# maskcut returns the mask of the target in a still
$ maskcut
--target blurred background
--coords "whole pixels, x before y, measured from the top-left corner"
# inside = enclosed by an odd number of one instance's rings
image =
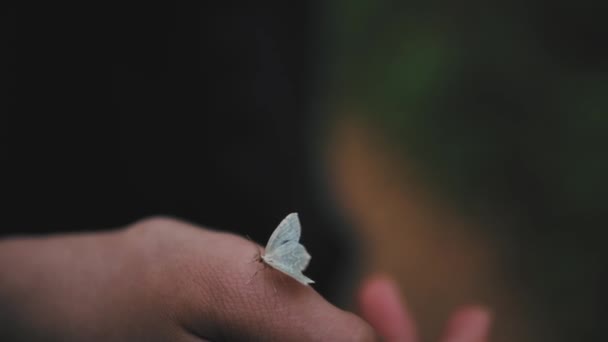
[[[5,5],[1,12],[2,38],[2,160],[3,234],[93,230],[123,226],[147,215],[171,215],[206,226],[247,234],[262,245],[285,214],[298,211],[303,225],[303,241],[313,256],[308,275],[317,281],[317,290],[339,306],[354,309],[353,294],[361,275],[380,271],[395,276],[426,340],[435,341],[449,312],[461,304],[478,303],[492,308],[496,321],[492,341],[548,341],[601,340],[608,311],[608,253],[605,248],[608,183],[608,44],[607,6],[602,2],[528,1],[333,1],[325,2],[274,3],[263,6],[244,2],[235,7],[199,4],[194,7],[56,7],[18,8]]]

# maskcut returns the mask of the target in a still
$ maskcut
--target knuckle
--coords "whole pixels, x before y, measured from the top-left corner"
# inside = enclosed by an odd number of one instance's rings
[[[188,224],[178,219],[168,216],[162,216],[152,216],[143,218],[133,223],[127,227],[127,231],[131,232],[135,234],[143,234],[151,232],[161,232],[166,230],[173,229],[180,226],[187,226]]]
[[[154,227],[157,227],[170,225],[174,225],[182,222],[177,219],[169,216],[157,215],[153,216],[145,217],[135,222],[132,226]]]

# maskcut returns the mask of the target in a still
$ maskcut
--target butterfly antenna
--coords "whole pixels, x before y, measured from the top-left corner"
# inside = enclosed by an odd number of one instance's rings
[[[262,250],[260,246],[248,235],[246,234],[245,236],[253,243],[256,248],[256,253],[253,258],[253,259],[249,261],[249,263],[258,262],[262,261],[261,260]]]

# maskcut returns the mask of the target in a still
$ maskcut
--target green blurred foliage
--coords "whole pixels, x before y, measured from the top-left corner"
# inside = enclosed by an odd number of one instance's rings
[[[608,34],[608,23],[591,8],[571,8],[550,2],[439,2],[337,1],[333,15],[332,102],[352,108],[381,124],[395,143],[400,144],[408,155],[422,162],[429,177],[442,189],[468,201],[492,201],[524,212],[526,216],[578,215],[591,214],[605,207],[603,197],[608,191],[603,175],[608,174],[608,159],[604,150],[608,145],[608,49],[604,41]],[[526,208],[519,205],[524,194],[551,202],[544,209],[536,205]]]
[[[507,253],[512,257],[514,269],[524,278],[519,286],[537,297],[541,314],[551,317],[554,327],[571,331],[562,338],[587,336],[593,340],[608,301],[604,288],[608,285],[608,254],[605,250],[608,205],[608,4],[587,0],[574,3],[563,1],[393,1],[333,1],[331,20],[331,53],[330,102],[340,111],[346,110],[371,120],[385,129],[387,137],[420,167],[428,181],[463,210],[485,217],[492,234],[510,240]]]

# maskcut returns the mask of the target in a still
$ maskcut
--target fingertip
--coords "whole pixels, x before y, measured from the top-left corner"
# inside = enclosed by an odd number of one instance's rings
[[[382,274],[375,274],[364,280],[360,288],[358,295],[359,302],[361,306],[361,309],[366,309],[375,308],[379,302],[384,304],[386,302],[394,303],[395,301],[402,302],[396,285],[390,277]]]
[[[463,308],[454,313],[448,322],[446,329],[446,333],[443,340],[445,342],[482,342],[487,341],[490,330],[492,315],[489,309],[480,305],[476,305]]]
[[[359,293],[359,303],[362,315],[377,332],[388,341],[415,341],[415,330],[413,321],[402,300],[398,286],[390,277],[382,274],[377,274],[367,278],[363,283]]]
[[[368,342],[381,341],[380,337],[376,333],[374,329],[362,318],[352,313],[343,311],[341,312],[345,314],[341,324],[345,328],[343,332],[338,331],[334,332],[337,333],[333,340],[340,340],[357,341]]]

